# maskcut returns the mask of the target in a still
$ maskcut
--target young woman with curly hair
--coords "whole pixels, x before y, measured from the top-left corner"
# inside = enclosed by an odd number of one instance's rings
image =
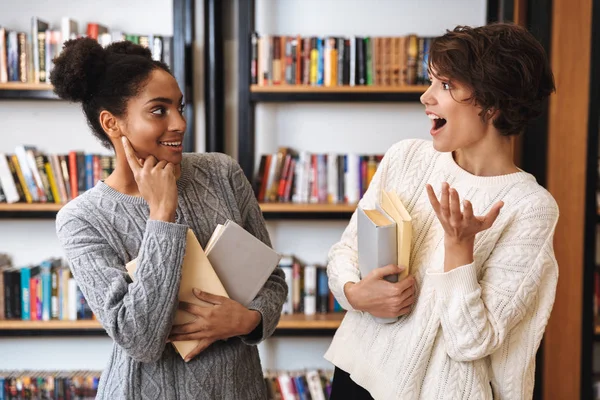
[[[531,399],[533,390],[536,354],[554,302],[558,271],[553,249],[553,236],[559,213],[553,197],[529,174],[514,165],[511,149],[511,136],[521,133],[529,120],[539,115],[543,102],[554,90],[553,76],[544,49],[525,28],[509,24],[494,24],[475,28],[461,26],[432,41],[429,59],[431,85],[421,97],[427,117],[431,120],[431,141],[404,140],[389,148],[359,207],[375,208],[383,191],[395,191],[413,218],[412,250],[410,260],[410,276],[393,284],[382,277],[401,271],[405,266],[386,266],[361,277],[357,265],[357,224],[353,216],[341,239],[330,251],[328,268],[330,288],[347,313],[325,357],[336,366],[331,399],[446,399],[450,400]],[[378,323],[373,317],[399,317],[397,322],[389,324]]]
[[[109,177],[70,202],[57,214],[57,232],[74,277],[95,315],[115,343],[101,378],[97,399],[211,399],[252,400],[267,397],[256,344],[270,336],[276,328],[287,291],[282,271],[277,267],[248,308],[228,298],[201,292],[193,293],[213,307],[201,307],[178,301],[182,262],[186,244],[186,232],[190,227],[202,245],[206,244],[217,224],[231,219],[270,246],[262,214],[250,186],[238,164],[224,154],[184,154],[181,147],[187,124],[183,116],[184,99],[176,81],[165,64],[153,60],[149,50],[128,42],[113,43],[105,49],[92,39],[84,38],[67,42],[50,76],[56,92],[63,99],[80,103],[93,134],[116,154],[116,168]],[[199,339],[199,345],[183,360],[168,341]],[[178,307],[196,315],[194,322],[173,326],[173,318]],[[125,265],[134,258],[138,260],[135,282],[129,278]]]

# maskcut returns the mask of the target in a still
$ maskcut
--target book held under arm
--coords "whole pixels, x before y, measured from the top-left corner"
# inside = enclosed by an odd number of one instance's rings
[[[388,192],[382,191],[381,208],[384,212],[396,222],[397,238],[397,264],[406,268],[400,275],[401,278],[408,277],[410,265],[410,258],[412,235],[412,219],[399,197],[395,192]]]
[[[359,268],[362,279],[373,270],[390,264],[404,266],[405,270],[401,273],[400,278],[405,278],[409,272],[409,268],[412,233],[412,219],[396,193],[392,192],[382,192],[381,204],[374,209],[364,209],[359,206],[357,218],[358,254]],[[375,318],[379,323],[394,323],[398,318]],[[390,282],[398,282],[399,276],[395,274],[384,278]]]
[[[192,288],[197,288],[204,292],[208,292],[219,296],[229,297],[219,278],[210,263],[205,253],[192,230],[188,228],[186,239],[186,247],[182,265],[181,278],[178,300],[202,306],[210,306],[196,297],[192,292]],[[184,359],[198,344],[199,340],[190,340],[188,341],[177,341],[172,343],[178,352]],[[195,319],[195,316],[185,311],[177,309],[173,324],[175,325],[188,323]],[[126,269],[133,280],[137,266],[137,258],[126,264]]]
[[[218,225],[206,247],[206,255],[221,281],[230,298],[247,307],[256,296],[278,264],[281,258],[279,254],[233,221],[229,220],[223,225]]]
[[[362,279],[375,269],[383,267],[390,264],[397,265],[397,239],[396,224],[384,211],[377,209],[364,209],[360,206],[357,210],[358,214],[357,221],[358,259],[360,274]],[[397,321],[397,317],[391,318],[386,318],[372,317],[377,321],[381,323],[392,323]],[[386,280],[393,283],[398,281],[398,274],[385,276]]]

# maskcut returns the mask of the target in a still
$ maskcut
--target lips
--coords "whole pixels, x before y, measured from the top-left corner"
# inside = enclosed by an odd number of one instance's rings
[[[160,141],[162,142],[158,142],[162,145],[173,147],[180,147],[182,143],[182,141]]]

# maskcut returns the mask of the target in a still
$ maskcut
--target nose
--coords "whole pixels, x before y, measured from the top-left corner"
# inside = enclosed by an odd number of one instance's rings
[[[420,102],[424,105],[428,105],[432,104],[434,100],[433,95],[431,92],[433,87],[433,85],[429,85],[427,89],[420,97]]]
[[[186,131],[187,123],[185,117],[185,110],[183,114],[182,114],[178,112],[171,113],[172,118],[169,122],[169,130],[175,132],[180,132],[182,133]]]

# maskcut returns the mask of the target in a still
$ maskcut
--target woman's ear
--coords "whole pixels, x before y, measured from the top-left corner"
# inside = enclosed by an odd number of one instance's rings
[[[120,140],[122,133],[117,119],[112,113],[108,112],[110,111],[102,110],[99,116],[99,120],[100,124],[105,132],[111,139],[116,140]]]

